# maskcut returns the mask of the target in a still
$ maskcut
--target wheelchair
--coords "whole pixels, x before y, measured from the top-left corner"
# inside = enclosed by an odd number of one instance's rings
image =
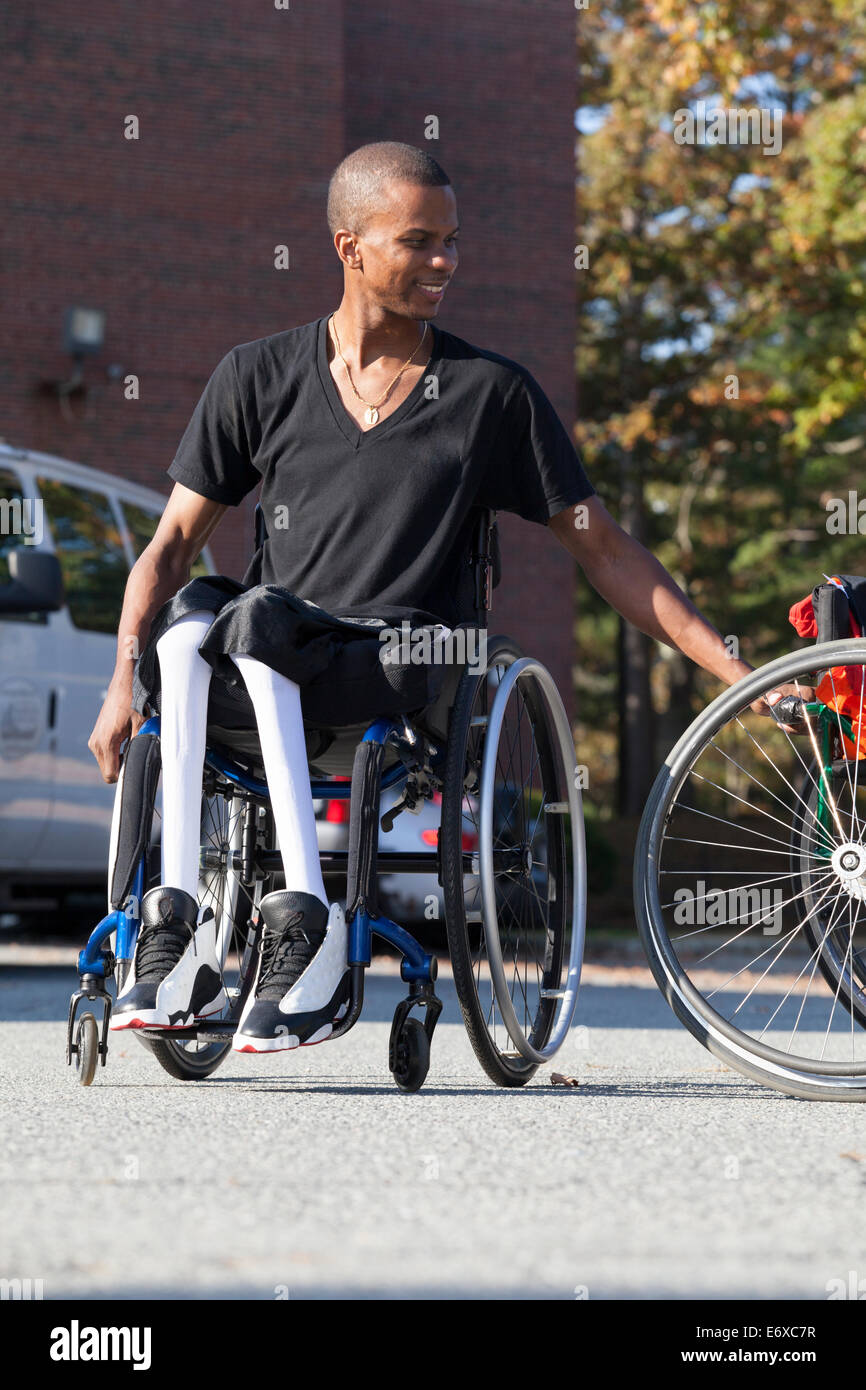
[[[361,1016],[374,934],[399,952],[406,996],[398,1003],[390,1030],[388,1066],[400,1091],[417,1092],[429,1072],[431,1043],[442,1003],[435,991],[438,957],[378,909],[377,874],[436,873],[443,894],[448,948],[460,1009],[478,1062],[493,1082],[504,1087],[522,1087],[563,1046],[575,1013],[584,947],[586,872],[583,814],[573,739],[563,704],[550,672],[505,635],[487,636],[487,615],[500,568],[495,512],[478,509],[467,563],[476,619],[455,629],[475,630],[485,659],[447,665],[439,696],[425,709],[353,725],[305,729],[312,798],[349,799],[348,849],[320,851],[323,873],[345,879],[351,997],[346,1015],[335,1027],[332,1039],[349,1032]],[[208,723],[202,792],[199,902],[213,909],[228,1004],[222,1014],[171,1034],[141,1028],[135,1035],[169,1074],[181,1080],[204,1080],[224,1061],[254,976],[261,926],[257,905],[282,870],[257,731]],[[69,1002],[66,1059],[87,1086],[107,1060],[112,979],[119,993],[133,958],[141,896],[158,881],[159,716],[153,716],[125,744],[115,797],[109,860],[108,914],[96,925],[78,959],[79,987]],[[434,795],[442,798],[436,848],[417,853],[379,848],[380,819],[388,830],[395,815],[416,812]],[[400,800],[381,818],[381,795],[390,788]],[[256,509],[256,544],[263,536],[261,508]],[[101,1030],[93,1009],[102,1006]]]
[[[866,580],[854,580],[851,595],[833,583],[817,586],[812,595],[817,643],[769,662],[717,697],[689,727],[667,757],[651,791],[640,826],[634,864],[634,897],[638,927],[655,981],[682,1024],[723,1063],[772,1088],[800,1099],[866,1101],[866,626]],[[751,710],[752,703],[782,683],[795,687],[766,717]]]

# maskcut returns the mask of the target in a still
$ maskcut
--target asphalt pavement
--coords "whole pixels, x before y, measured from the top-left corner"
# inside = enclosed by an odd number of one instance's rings
[[[80,1087],[64,1063],[65,1011],[76,977],[69,952],[1,949],[0,960],[0,1278],[42,1279],[44,1297],[389,1298],[827,1298],[835,1280],[866,1284],[866,1106],[800,1102],[754,1084],[722,1066],[682,1029],[639,963],[587,966],[576,1029],[555,1063],[523,1090],[498,1090],[481,1071],[464,1032],[451,979],[440,980],[445,1006],[434,1040],[431,1074],[418,1095],[398,1093],[386,1068],[390,1018],[404,988],[387,963],[370,971],[364,1020],[344,1039],[272,1058],[231,1056],[209,1081],[188,1084],[170,1079],[134,1038],[113,1037],[108,1065],[89,1089]],[[551,1069],[578,1078],[575,1089],[551,1085]]]

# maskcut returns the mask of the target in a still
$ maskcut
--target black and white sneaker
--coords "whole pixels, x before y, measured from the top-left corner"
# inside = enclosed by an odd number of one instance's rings
[[[211,910],[206,908],[201,922],[197,924],[198,904],[194,898],[182,890],[160,886],[150,890],[141,899],[141,923],[128,977],[111,1014],[110,1029],[145,1028],[173,1029],[189,1027],[199,1019],[218,1013],[225,1007],[227,999],[216,954],[216,924]]]
[[[347,930],[343,909],[338,902],[327,908],[318,898],[305,892],[283,890],[268,894],[259,903],[263,926],[256,977],[232,1042],[233,1051],[248,1053],[277,1052],[324,1041],[348,1009],[350,977],[347,965]]]

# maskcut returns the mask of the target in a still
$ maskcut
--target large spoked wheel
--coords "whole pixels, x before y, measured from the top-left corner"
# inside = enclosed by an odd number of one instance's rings
[[[273,816],[218,785],[211,793],[203,792],[201,808],[201,843],[198,899],[200,908],[211,907],[217,924],[217,956],[221,965],[228,1002],[224,1012],[209,1020],[207,1025],[237,1022],[255,969],[255,932],[251,925],[263,893],[268,892],[271,876],[248,886],[242,882],[238,865],[243,847],[245,825],[254,819],[253,834],[258,834],[267,848],[273,847]],[[174,1037],[147,1036],[136,1030],[135,1035],[168,1073],[180,1080],[201,1080],[211,1075],[231,1051],[231,1035],[214,1037],[203,1030],[198,1035]],[[151,851],[154,870],[149,887],[159,882],[159,825]],[[118,992],[122,989],[128,965],[118,966]]]
[[[440,835],[446,926],[455,984],[468,1034],[481,1066],[498,1085],[524,1085],[564,1042],[575,1011],[585,928],[585,859],[582,812],[571,730],[552,677],[541,664],[525,656],[511,639],[495,636],[487,641],[487,672],[463,672],[450,720]]]
[[[800,793],[807,811],[802,820],[796,820],[792,832],[792,865],[804,892],[804,904],[810,908],[803,928],[808,946],[815,953],[822,976],[846,1013],[850,1011],[861,1028],[866,1027],[866,942],[863,923],[851,922],[853,903],[849,899],[847,911],[839,912],[833,895],[824,894],[822,874],[830,862],[829,846],[822,830],[822,808],[825,816],[830,806],[822,807],[822,779],[817,764],[813,762],[800,787]],[[827,777],[827,785],[844,828],[853,820],[862,827],[866,822],[866,778],[849,776],[838,766]],[[843,761],[842,750],[835,739],[834,762]],[[854,807],[855,790],[860,802],[859,808]]]
[[[638,925],[653,974],[678,1018],[710,1051],[751,1078],[799,1098],[866,1101],[866,935],[866,694],[866,641],[851,639],[794,652],[757,670],[713,701],[672,750],[653,787],[638,836],[634,882]],[[753,703],[782,685],[793,689],[783,720],[752,710]]]

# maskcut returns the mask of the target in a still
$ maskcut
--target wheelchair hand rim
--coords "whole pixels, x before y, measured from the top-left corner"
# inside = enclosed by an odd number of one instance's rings
[[[575,754],[572,736],[564,706],[551,673],[536,658],[522,657],[509,665],[499,685],[489,713],[480,780],[481,797],[479,870],[488,959],[496,1000],[507,1031],[519,1054],[528,1062],[542,1064],[550,1060],[563,1044],[575,1014],[582,963],[585,933],[586,857],[581,795],[574,778]],[[568,793],[573,871],[571,942],[565,987],[551,1036],[543,1048],[537,1048],[529,1042],[519,1024],[508,987],[499,936],[493,861],[493,800],[497,750],[507,704],[515,685],[522,676],[536,680],[545,694],[555,733]]]

